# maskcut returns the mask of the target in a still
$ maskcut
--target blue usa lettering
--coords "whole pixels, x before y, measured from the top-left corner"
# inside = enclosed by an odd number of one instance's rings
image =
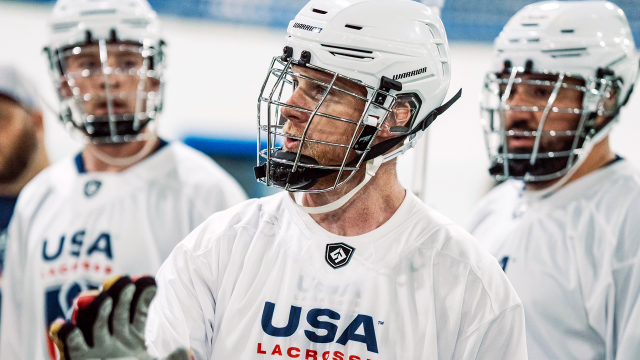
[[[42,256],[44,260],[48,261],[52,261],[58,258],[62,253],[63,248],[65,240],[65,235],[61,236],[60,240],[58,244],[57,251],[52,255],[47,254],[47,248],[48,242],[45,238],[43,245]]]
[[[360,342],[365,344],[369,352],[378,353],[377,341],[375,333],[373,318],[371,316],[358,314],[344,330],[335,342],[344,346],[350,341]],[[332,322],[318,319],[323,316],[333,320],[340,320],[340,314],[330,309],[311,309],[306,316],[307,323],[313,328],[326,331],[327,333],[323,335],[318,335],[318,333],[313,331],[305,330],[305,335],[309,341],[316,343],[330,343],[334,341],[338,330],[338,326]],[[302,311],[302,307],[291,306],[287,323],[285,327],[277,327],[273,325],[273,317],[275,304],[270,302],[265,302],[261,323],[263,331],[268,335],[275,337],[290,337],[297,331],[299,324]],[[356,334],[357,330],[362,326],[364,335]]]
[[[82,230],[77,232],[72,236],[71,242],[72,248],[70,254],[75,257],[79,257],[81,253],[81,248],[83,244],[84,240],[85,232],[86,231]]]
[[[103,253],[108,260],[113,258],[111,235],[103,232],[99,234],[97,238],[87,247],[86,255],[90,256],[94,253]],[[53,261],[59,258],[65,251],[67,235],[62,235],[57,243],[50,243],[46,238],[43,242],[42,253],[42,258],[46,261]],[[69,255],[75,257],[80,257],[85,240],[86,230],[81,230],[74,233],[70,238]]]

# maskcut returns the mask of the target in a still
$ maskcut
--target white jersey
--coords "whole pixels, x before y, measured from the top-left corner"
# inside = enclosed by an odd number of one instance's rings
[[[548,198],[541,200],[530,199],[522,190],[522,182],[509,181],[496,187],[481,201],[470,227],[471,233],[498,259],[521,299],[525,310],[529,358],[537,360],[579,359],[640,360],[640,173],[626,161],[620,161],[570,183]]]
[[[154,274],[176,245],[181,240],[213,213],[227,208],[246,199],[245,194],[232,177],[206,156],[179,143],[173,143],[165,146],[143,161],[120,173],[82,173],[81,166],[71,159],[56,164],[42,172],[27,185],[21,193],[10,225],[6,263],[2,286],[3,298],[0,360],[43,360],[55,357],[55,348],[47,335],[48,324],[60,317],[69,317],[72,310],[72,301],[79,292],[97,287],[106,279],[118,274],[142,275]]]
[[[151,307],[146,329],[147,346],[154,356],[164,356],[179,346],[191,348],[197,359],[269,359],[292,358],[314,360],[475,359],[498,360],[526,359],[523,309],[519,299],[495,260],[466,232],[425,205],[409,192],[395,214],[382,226],[364,235],[344,237],[329,233],[295,205],[286,192],[266,198],[249,201],[211,217],[176,247],[157,275],[158,293]]]

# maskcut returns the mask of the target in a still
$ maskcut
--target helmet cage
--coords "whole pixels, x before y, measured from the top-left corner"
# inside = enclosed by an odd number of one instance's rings
[[[100,38],[96,40],[91,38],[91,33],[87,32],[87,42],[55,49],[45,48],[50,65],[50,74],[58,94],[60,105],[60,119],[67,129],[83,138],[86,142],[97,143],[120,143],[145,140],[155,137],[155,120],[162,109],[164,84],[163,74],[164,66],[163,40],[155,46],[146,41],[142,43],[118,41],[113,29],[111,39]],[[109,67],[107,60],[111,53],[118,51],[139,54],[142,58],[142,64],[139,68],[117,67]],[[99,66],[78,71],[69,71],[67,67],[69,57],[84,54],[98,53]],[[109,76],[126,76],[137,77],[138,86],[135,91],[126,92],[112,91]],[[78,79],[101,76],[104,83],[104,94],[83,93],[77,83]],[[91,115],[86,109],[87,102],[104,98],[107,106],[107,115]],[[117,114],[114,110],[114,101],[129,101],[135,98],[135,111]],[[158,85],[157,89],[149,90],[145,88],[149,81],[156,81]],[[142,132],[148,126],[150,131]]]
[[[506,62],[504,71],[500,73],[489,72],[485,77],[481,101],[482,122],[487,150],[492,164],[490,173],[498,181],[514,179],[530,182],[547,181],[566,175],[577,162],[579,158],[587,155],[590,147],[608,133],[615,118],[619,111],[619,104],[612,110],[604,110],[604,103],[616,89],[620,89],[620,79],[613,76],[610,71],[600,69],[595,76],[586,78],[569,73],[544,70],[532,73],[530,64],[526,67],[512,67]],[[537,85],[548,86],[553,88],[544,106],[512,106],[507,103],[514,85]],[[510,162],[516,160],[529,160],[529,165],[533,166],[545,159],[557,159],[567,158],[566,166],[560,170],[551,171],[541,174],[532,174],[528,171],[523,175],[510,174]],[[506,111],[542,112],[537,130],[533,131],[507,130],[506,125]],[[560,131],[552,131],[542,130],[550,113],[567,113],[581,115],[576,130]],[[558,93],[562,89],[582,92],[582,108],[566,108],[554,106]],[[542,137],[566,137],[573,138],[570,147],[559,151],[541,152],[540,145]],[[521,153],[509,152],[507,138],[516,137],[534,137],[534,144],[531,153]],[[553,75],[557,76],[556,81],[520,78],[518,74],[528,74]],[[609,119],[604,126],[596,127],[596,120],[599,115],[607,115]],[[584,85],[573,85],[565,82],[567,76],[583,80]]]
[[[303,51],[300,59],[293,59],[289,46],[285,48],[285,55],[272,58],[269,70],[262,87],[257,106],[258,130],[258,153],[256,169],[262,168],[261,174],[256,170],[256,179],[268,186],[272,186],[291,191],[312,192],[316,193],[333,190],[350,180],[361,166],[372,147],[372,143],[397,100],[397,96],[390,93],[392,89],[400,92],[402,84],[383,76],[380,87],[376,88],[356,79],[342,75],[336,71],[309,64],[309,52]],[[356,125],[355,130],[348,145],[308,138],[307,133],[316,116]],[[318,111],[324,102],[328,93],[333,89],[366,102],[364,110],[358,121],[347,119]],[[326,87],[322,97],[313,110],[303,108],[285,103],[283,94],[292,93],[294,89],[290,76],[295,76]],[[341,163],[334,165],[321,165],[300,161],[306,157],[301,153],[305,143],[314,143],[347,149]],[[283,133],[284,119],[281,114],[281,108],[289,108],[310,114],[302,135],[298,137]],[[315,183],[306,186],[296,186],[290,177],[296,173],[313,173],[317,179],[338,172],[337,177],[332,186],[320,189],[310,189]],[[331,82],[327,83],[293,72],[292,65],[302,66],[333,75]],[[289,159],[273,156],[282,149],[282,138],[289,138],[301,141],[297,153]],[[335,82],[339,78],[349,80],[366,88],[368,96],[362,96],[336,86]],[[290,169],[289,178],[279,181],[274,178],[274,167],[283,165]],[[397,149],[383,155],[383,161],[390,160],[407,149]],[[389,130],[393,133],[404,134],[403,128]],[[412,120],[418,112],[412,107]],[[351,149],[357,154],[354,158]],[[266,110],[261,106],[266,103]],[[266,136],[266,143],[262,140]],[[273,86],[267,86],[271,82]]]

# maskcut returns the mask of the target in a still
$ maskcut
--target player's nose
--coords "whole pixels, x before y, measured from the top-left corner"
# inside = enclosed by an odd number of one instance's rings
[[[281,115],[289,121],[299,123],[305,123],[309,121],[310,116],[308,105],[306,99],[300,92],[298,88],[292,95],[285,103],[291,107],[281,107]]]
[[[514,110],[508,110],[505,115],[505,126],[506,130],[514,130],[533,131],[537,129],[538,125],[538,117],[536,116],[536,112],[532,111]]]
[[[537,129],[537,120],[536,111],[533,111],[533,103],[523,92],[515,90],[511,95],[506,104],[510,107],[505,112],[505,126],[507,130],[515,129],[522,130],[533,130]]]
[[[121,75],[114,74],[115,70],[114,68],[107,68],[106,73],[101,76],[99,76],[97,80],[99,84],[101,90],[106,90],[108,84],[108,86],[110,91],[117,90],[121,87]]]
[[[107,61],[106,63],[107,67],[103,69],[104,73],[100,76],[98,80],[101,90],[105,90],[108,84],[109,90],[118,90],[122,84],[123,76],[127,76],[124,74],[122,74],[122,69],[118,68],[116,56],[108,55]]]

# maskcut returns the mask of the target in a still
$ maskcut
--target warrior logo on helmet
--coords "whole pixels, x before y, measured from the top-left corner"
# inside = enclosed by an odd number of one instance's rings
[[[259,144],[268,144],[259,149],[256,177],[260,182],[290,191],[317,192],[331,191],[351,180],[366,164],[366,171],[356,191],[372,178],[382,163],[391,160],[413,147],[424,129],[455,100],[441,106],[450,82],[449,52],[443,25],[438,16],[423,4],[407,1],[397,2],[341,1],[329,6],[323,1],[311,0],[289,24],[287,42],[282,55],[274,57],[258,100],[259,138]],[[356,192],[352,192],[333,204],[343,204]],[[323,29],[316,32],[309,29]]]

